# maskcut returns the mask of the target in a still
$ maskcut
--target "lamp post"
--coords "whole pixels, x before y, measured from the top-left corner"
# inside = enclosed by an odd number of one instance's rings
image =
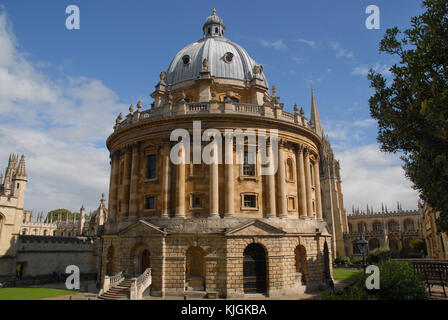
[[[360,238],[356,243],[357,246],[362,255],[363,259],[363,266],[364,272],[365,274],[366,264],[366,257],[368,241],[365,239],[363,233]]]

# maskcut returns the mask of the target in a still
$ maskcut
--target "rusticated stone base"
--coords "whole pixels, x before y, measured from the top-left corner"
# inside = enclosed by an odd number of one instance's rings
[[[252,243],[258,244],[264,249],[266,265],[266,296],[272,297],[317,290],[326,286],[331,270],[330,236],[326,230],[325,223],[314,220],[303,221],[299,219],[284,221],[280,219],[235,219],[232,223],[227,219],[214,219],[211,226],[208,221],[188,221],[196,219],[185,219],[180,222],[164,224],[161,220],[148,219],[130,223],[115,234],[104,235],[102,277],[108,269],[115,273],[123,270],[130,274],[139,274],[141,270],[141,253],[145,250],[149,251],[153,278],[151,292],[153,296],[176,295],[184,295],[190,285],[198,280],[188,283],[189,261],[195,261],[195,268],[200,271],[204,281],[205,291],[216,292],[223,298],[240,298],[245,296],[243,270],[245,249]],[[187,258],[192,251],[198,252],[193,258]],[[108,252],[114,252],[113,256],[108,256]],[[199,231],[198,226],[202,226]]]

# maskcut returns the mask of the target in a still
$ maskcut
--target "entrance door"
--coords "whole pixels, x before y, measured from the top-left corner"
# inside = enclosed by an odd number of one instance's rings
[[[204,254],[203,250],[197,247],[191,247],[187,250],[186,257],[186,284],[187,290],[201,291],[205,291],[205,265]]]
[[[243,275],[244,293],[266,293],[266,255],[264,249],[261,245],[257,244],[251,244],[247,246],[244,252],[243,271]]]
[[[142,253],[141,258],[141,273],[143,273],[146,269],[150,267],[150,252],[148,250],[144,250]]]

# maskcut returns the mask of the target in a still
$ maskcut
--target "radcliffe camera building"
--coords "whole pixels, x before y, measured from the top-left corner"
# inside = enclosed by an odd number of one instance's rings
[[[242,47],[226,38],[226,26],[214,10],[202,26],[203,37],[177,53],[166,71],[161,72],[160,80],[151,96],[154,100],[150,108],[145,110],[140,102],[135,107],[131,105],[127,116],[119,115],[112,133],[107,140],[111,163],[108,218],[104,229],[100,276],[105,279],[122,271],[129,275],[140,275],[150,268],[152,273],[151,295],[182,295],[186,292],[215,292],[223,297],[241,297],[248,293],[262,293],[273,296],[325,287],[331,274],[331,258],[345,252],[343,235],[348,229],[342,194],[339,163],[335,160],[328,137],[324,136],[313,91],[310,118],[306,119],[303,108],[294,105],[294,113],[286,112],[275,87],[270,88],[262,66],[256,63]],[[177,143],[169,140],[174,129],[183,128],[193,137],[193,121],[201,121],[201,130],[216,129],[224,138],[226,129],[266,129],[268,154],[273,155],[268,129],[278,129],[278,169],[275,175],[261,175],[263,168],[260,160],[264,151],[258,140],[244,139],[243,162],[237,164],[235,142],[223,144],[223,151],[232,150],[233,164],[200,164],[188,163],[172,164],[169,153]],[[180,157],[191,160],[194,149],[179,148]],[[202,142],[201,149],[207,149],[207,142]]]

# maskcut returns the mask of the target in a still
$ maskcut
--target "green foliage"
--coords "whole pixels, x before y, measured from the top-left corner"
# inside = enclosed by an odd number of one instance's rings
[[[73,213],[69,210],[68,209],[60,208],[61,209],[56,209],[49,212],[47,216],[49,220],[51,215],[52,216],[52,220],[55,221],[57,220],[59,214],[61,214],[61,220],[64,221],[65,221],[68,214],[68,220],[73,220],[73,215],[76,215],[77,220],[80,216],[80,214],[78,213]]]
[[[331,300],[421,300],[427,298],[424,285],[419,277],[415,275],[411,267],[408,263],[399,261],[387,261],[379,264],[380,278],[380,289],[376,289],[368,290],[365,285],[368,274],[364,274],[358,278],[352,286],[347,288],[336,294],[324,294],[324,299]]]
[[[77,294],[79,291],[72,291],[56,289],[46,288],[25,288],[15,287],[13,288],[4,288],[0,289],[0,300],[37,300],[45,298],[60,296]]]
[[[391,251],[388,249],[390,248],[382,247],[370,251],[367,257],[367,263],[372,264],[377,264],[381,262],[390,260],[391,258]]]
[[[334,268],[333,271],[333,279],[336,280],[350,280],[354,281],[358,279],[358,277],[362,275],[362,269],[344,268]]]
[[[413,183],[415,189],[419,191],[421,198],[435,210],[440,212],[440,217],[437,222],[439,231],[448,231],[448,152],[448,52],[447,48],[448,38],[448,2],[444,0],[425,0],[423,4],[427,12],[411,19],[412,27],[401,33],[397,27],[388,30],[380,44],[380,51],[398,57],[400,62],[391,67],[393,82],[389,85],[382,75],[371,70],[369,74],[370,86],[376,91],[369,101],[371,116],[378,121],[378,139],[384,152],[401,153],[406,175]]]
[[[395,261],[382,262],[379,266],[380,272],[380,290],[370,290],[381,300],[421,300],[426,298],[425,288],[421,280],[413,271],[412,267],[407,262]]]
[[[324,300],[377,300],[376,296],[370,295],[361,287],[357,286],[351,286],[342,291],[335,294],[330,294],[326,292],[323,295]]]
[[[337,264],[350,264],[350,258],[344,255],[339,255],[335,260],[334,262]]]

